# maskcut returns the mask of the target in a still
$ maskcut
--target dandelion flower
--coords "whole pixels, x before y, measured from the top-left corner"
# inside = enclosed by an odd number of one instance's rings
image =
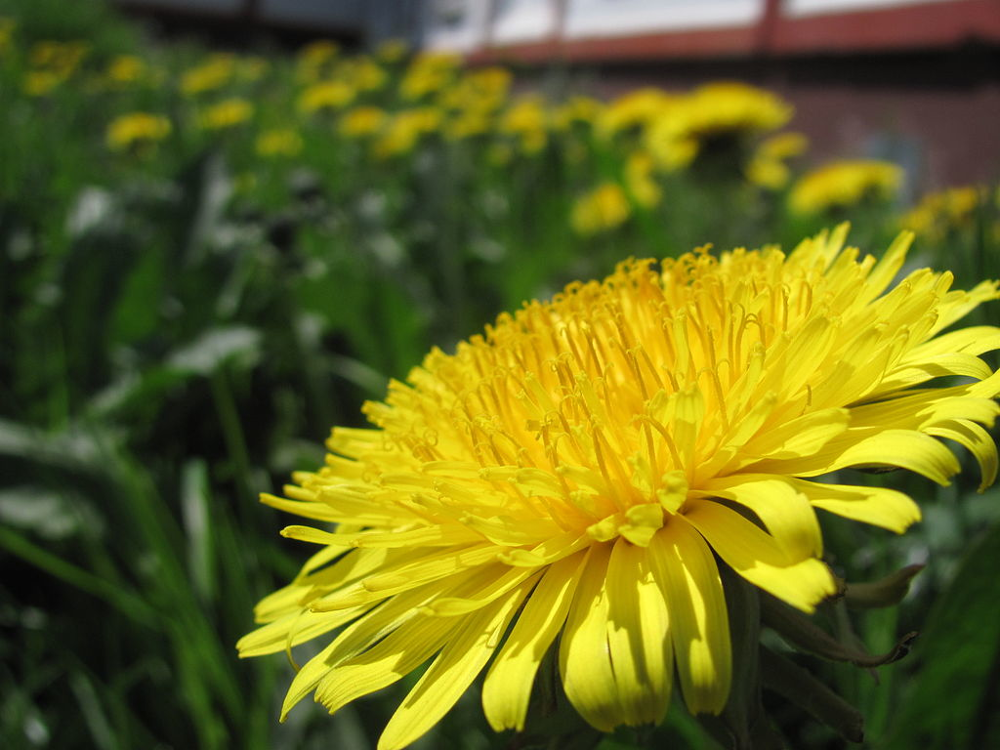
[[[253,118],[254,106],[250,101],[240,98],[229,98],[209,107],[202,112],[199,119],[199,124],[203,129],[212,131],[225,130],[235,127]]]
[[[279,128],[265,131],[259,134],[255,142],[255,149],[257,154],[262,157],[293,157],[299,154],[303,146],[303,139],[296,130],[288,128]]]
[[[309,114],[328,109],[338,109],[351,103],[356,96],[357,92],[353,85],[341,81],[326,81],[312,85],[300,95],[298,102],[299,109],[304,113]]]
[[[803,176],[793,187],[789,197],[790,205],[795,212],[806,214],[814,214],[851,207],[871,198],[885,200],[894,197],[902,183],[903,172],[899,166],[889,162],[874,160],[844,160],[830,163]]]
[[[919,204],[904,215],[900,221],[903,226],[919,234],[939,239],[953,232],[973,225],[977,209],[987,204],[988,189],[980,186],[960,186],[926,195]],[[1000,191],[996,195],[998,207],[1000,205]]]
[[[793,113],[793,108],[774,93],[740,83],[720,82],[703,86],[682,97],[674,99],[663,113],[648,125],[646,132],[646,146],[665,168],[680,169],[689,166],[701,152],[708,150],[714,145],[725,144],[779,128],[788,122]]]
[[[593,235],[613,229],[623,224],[631,215],[632,211],[628,197],[621,185],[615,182],[604,182],[578,199],[571,210],[570,223],[576,233],[584,236]]]
[[[240,641],[243,656],[277,652],[337,631],[293,679],[281,716],[310,692],[332,712],[430,663],[388,723],[378,744],[381,750],[404,747],[432,728],[484,669],[483,708],[494,729],[523,728],[533,682],[545,652],[555,647],[564,693],[583,718],[598,730],[660,722],[668,708],[674,676],[691,711],[719,713],[730,691],[732,660],[727,610],[716,555],[748,582],[807,613],[836,590],[824,563],[817,509],[901,532],[921,516],[910,497],[891,489],[816,482],[812,478],[853,465],[904,467],[945,485],[960,466],[940,437],[968,447],[981,465],[983,487],[995,479],[998,451],[983,427],[995,421],[1000,378],[978,355],[1000,347],[1000,328],[986,326],[941,332],[984,301],[998,298],[997,282],[953,292],[950,274],[918,269],[892,287],[913,235],[903,233],[879,261],[844,246],[846,226],[803,242],[788,255],[775,248],[624,262],[604,282],[574,283],[549,302],[532,302],[458,346],[454,355],[435,350],[381,401],[365,404],[370,429],[333,429],[324,468],[296,474],[284,497],[264,496],[271,506],[338,527],[289,526],[283,535],[320,546],[296,579],[259,603],[255,615],[265,625]],[[965,375],[964,384],[936,387],[931,381],[943,375]]]
[[[164,115],[142,112],[133,112],[116,117],[108,126],[106,134],[106,142],[110,150],[123,151],[150,144],[163,140],[172,132],[172,126],[170,120]]]

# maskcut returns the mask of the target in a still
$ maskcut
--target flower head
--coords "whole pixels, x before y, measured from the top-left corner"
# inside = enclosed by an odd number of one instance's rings
[[[785,162],[801,154],[808,148],[808,141],[803,134],[795,132],[786,132],[767,138],[759,144],[746,168],[746,177],[751,183],[770,190],[779,190],[787,185],[791,176],[791,171]]]
[[[628,197],[621,185],[615,182],[604,182],[578,199],[572,208],[570,223],[576,233],[582,235],[592,235],[613,229],[624,223],[631,215],[632,211]]]
[[[222,101],[205,109],[200,116],[199,122],[201,127],[206,130],[218,131],[235,127],[247,121],[253,117],[254,107],[250,101],[234,97]]]
[[[709,143],[733,141],[777,129],[786,124],[793,114],[793,108],[774,93],[743,84],[722,82],[705,85],[673,101],[656,120],[649,125],[646,134],[646,145],[663,166],[674,169],[687,167]]]
[[[231,81],[236,71],[236,59],[232,54],[219,53],[210,56],[201,64],[184,72],[180,80],[180,91],[189,96],[195,96],[222,88]]]
[[[255,141],[255,149],[258,155],[265,157],[294,157],[302,150],[303,142],[301,135],[295,129],[285,128],[278,128],[261,132]]]
[[[720,712],[730,691],[732,661],[727,608],[715,555],[751,584],[808,613],[836,587],[824,563],[816,508],[900,532],[921,516],[910,497],[886,488],[822,483],[810,479],[847,466],[900,466],[945,484],[960,465],[939,437],[967,446],[981,464],[984,487],[997,473],[997,449],[983,427],[995,421],[1000,378],[978,355],[1000,347],[1000,328],[985,326],[940,333],[983,301],[999,298],[997,282],[984,282],[970,291],[951,291],[951,276],[923,269],[891,287],[912,237],[901,234],[880,261],[843,246],[847,226],[802,243],[787,256],[776,248],[712,255],[703,249],[676,259],[627,261],[603,282],[573,283],[551,301],[529,303],[447,353],[434,349],[405,382],[391,382],[386,401],[365,404],[370,429],[333,429],[325,467],[297,474],[283,497],[264,496],[265,503],[307,518],[341,524],[335,531],[291,525],[282,534],[320,547],[291,584],[263,599],[255,614],[264,625],[239,643],[244,656],[276,652],[341,629],[299,672],[288,691],[283,714],[311,691],[331,712],[431,662],[388,723],[378,747],[403,748],[436,724],[489,662],[482,697],[486,716],[495,729],[523,728],[533,681],[543,656],[557,640],[559,672],[567,697],[583,718],[599,730],[661,721],[667,709],[675,672],[685,701],[693,712]],[[965,375],[964,384],[935,387],[932,380],[945,375]]]
[[[145,112],[133,112],[116,117],[108,126],[106,136],[106,143],[111,150],[122,151],[163,140],[171,133],[172,127],[170,120],[166,116]]]
[[[986,188],[979,186],[954,187],[927,195],[900,220],[904,227],[922,235],[940,238],[951,232],[972,226],[978,208],[987,203],[989,192]],[[995,194],[996,204],[1000,207],[1000,190]]]
[[[854,206],[869,198],[890,199],[896,194],[902,181],[903,173],[900,167],[889,162],[874,160],[850,160],[833,162],[803,176],[792,189],[789,199],[792,209],[799,213],[812,214]]]
[[[357,95],[355,87],[348,83],[339,81],[326,81],[314,84],[305,90],[299,97],[298,106],[301,111],[308,114],[327,109],[339,109],[351,103]]]

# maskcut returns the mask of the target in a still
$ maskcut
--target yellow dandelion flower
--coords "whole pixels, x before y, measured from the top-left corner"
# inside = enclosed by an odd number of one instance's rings
[[[146,65],[142,58],[135,55],[118,55],[108,63],[106,74],[107,80],[115,84],[129,84],[140,80],[146,73]]]
[[[673,103],[678,100],[677,96],[671,95],[660,89],[654,88],[642,88],[619,97],[606,106],[597,121],[597,132],[606,137],[636,128],[642,130],[650,123],[666,115]]]
[[[388,121],[381,136],[374,144],[374,154],[381,159],[410,153],[422,137],[439,129],[444,121],[442,110],[430,107],[421,107],[398,112]]]
[[[347,81],[358,91],[376,91],[382,89],[388,81],[388,73],[375,61],[367,57],[359,56],[346,61],[338,68],[336,75],[342,80]]]
[[[703,86],[684,96],[674,100],[664,113],[649,125],[646,135],[646,146],[666,168],[682,168],[688,166],[706,144],[723,139],[738,139],[776,129],[787,123],[793,112],[793,108],[776,94],[744,84],[721,82]]]
[[[447,109],[461,110],[467,112],[488,113],[502,106],[507,97],[513,77],[508,70],[498,67],[490,67],[468,72],[463,75],[455,84],[444,89],[437,100],[438,105]]]
[[[780,190],[790,182],[791,172],[786,162],[791,159],[804,153],[808,146],[808,140],[803,134],[795,132],[779,134],[766,139],[759,144],[746,168],[746,177],[751,183],[770,190]]]
[[[362,138],[376,134],[381,130],[387,118],[386,112],[380,108],[372,106],[361,106],[347,112],[341,117],[338,129],[341,134],[350,138]]]
[[[922,200],[901,219],[902,226],[919,234],[926,234],[936,238],[941,238],[949,232],[970,226],[976,211],[986,194],[985,188],[974,186],[961,186],[926,195]]]
[[[133,112],[116,117],[108,126],[106,134],[106,142],[109,149],[116,151],[124,151],[163,140],[172,132],[172,126],[170,121],[166,116],[144,112]]]
[[[586,236],[593,235],[616,228],[625,222],[633,212],[628,198],[621,186],[614,182],[605,182],[578,199],[572,208],[570,223],[575,233]]]
[[[303,145],[302,138],[297,131],[289,128],[278,128],[264,131],[258,135],[255,144],[256,153],[263,157],[293,157],[301,152]]]
[[[237,98],[229,98],[209,107],[202,112],[199,118],[199,125],[206,130],[223,130],[235,127],[251,119],[254,112],[253,104],[245,99]]]
[[[220,89],[230,82],[236,73],[236,58],[230,54],[221,53],[212,55],[201,64],[184,72],[180,80],[180,89],[183,94],[193,96]]]
[[[351,85],[342,81],[326,81],[309,86],[299,97],[298,106],[303,113],[309,114],[328,109],[339,109],[351,103],[357,94],[356,89]]]
[[[848,208],[872,197],[883,200],[891,199],[897,193],[902,181],[903,173],[900,167],[889,162],[874,160],[849,160],[830,163],[803,176],[794,186],[789,197],[790,205],[794,211],[805,214],[815,214],[837,209]]]
[[[662,197],[662,190],[653,178],[654,170],[654,160],[648,152],[642,150],[638,150],[631,153],[626,162],[624,176],[624,182],[633,200],[641,206],[648,208],[658,204]]]
[[[589,124],[595,122],[601,115],[604,110],[603,105],[598,100],[583,96],[574,96],[555,109],[552,114],[552,128],[557,131],[566,131],[572,128],[576,123]]]
[[[63,75],[47,70],[32,70],[27,72],[22,82],[22,89],[29,96],[36,97],[45,96],[62,83],[65,79]]]
[[[35,43],[31,48],[29,54],[30,65],[34,68],[46,70],[64,78],[69,77],[77,68],[90,49],[90,45],[82,41],[75,41],[63,42],[46,40]]]
[[[455,54],[439,52],[421,53],[414,59],[407,69],[400,84],[400,92],[404,99],[415,100],[442,89],[453,80],[460,58]]]
[[[533,680],[545,655],[557,642],[559,672],[568,700],[598,730],[660,722],[668,708],[675,675],[691,712],[720,713],[730,692],[732,661],[726,602],[715,555],[751,584],[808,613],[837,590],[830,570],[819,560],[823,545],[816,509],[901,532],[921,517],[915,502],[895,489],[816,482],[813,478],[858,464],[906,468],[945,485],[960,465],[941,437],[966,446],[980,462],[983,487],[997,476],[997,449],[983,426],[995,422],[1000,379],[978,355],[1000,348],[1000,327],[983,326],[940,333],[982,302],[999,298],[997,282],[984,282],[968,292],[950,290],[951,275],[917,269],[891,289],[913,236],[903,233],[879,261],[844,246],[847,227],[804,241],[788,255],[775,248],[624,262],[605,282],[573,283],[549,302],[530,302],[447,354],[435,348],[403,383],[392,381],[385,402],[367,402],[368,429],[334,428],[324,468],[296,474],[285,498],[264,495],[267,505],[338,527],[288,526],[282,535],[320,546],[295,579],[257,605],[259,628],[238,643],[243,657],[275,653],[336,631],[291,682],[281,717],[310,692],[332,712],[431,663],[390,719],[377,746],[382,750],[406,747],[436,724],[484,669],[482,703],[494,729],[524,728]],[[965,375],[963,385],[934,386],[941,375]]]
[[[304,46],[299,50],[298,59],[300,65],[307,68],[317,68],[337,57],[340,48],[338,44],[330,40],[318,40]]]

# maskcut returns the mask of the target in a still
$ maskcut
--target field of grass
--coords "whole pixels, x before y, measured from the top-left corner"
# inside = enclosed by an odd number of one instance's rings
[[[416,54],[393,43],[362,54],[319,42],[294,54],[210,52],[193,44],[149,40],[98,3],[0,1],[0,673],[0,745],[11,748],[370,748],[403,692],[394,688],[329,716],[318,706],[300,705],[284,725],[276,717],[293,668],[283,656],[240,661],[233,644],[252,627],[253,603],[294,576],[307,551],[277,533],[289,520],[256,500],[260,492],[278,491],[294,470],[318,467],[331,425],[361,425],[361,402],[383,397],[389,377],[403,378],[433,345],[447,350],[526,299],[549,297],[573,279],[601,278],[627,257],[669,257],[710,242],[716,249],[794,242],[844,219],[852,221],[851,242],[878,255],[904,226],[919,230],[913,262],[954,271],[959,289],[1000,275],[1000,233],[994,189],[970,187],[929,197],[913,211],[896,198],[909,176],[885,163],[850,163],[810,176],[808,144],[786,127],[793,112],[772,93],[724,83],[689,92],[642,91],[614,102],[598,102],[563,82],[524,90],[506,68],[466,70],[451,56]],[[948,488],[913,476],[855,477],[904,489],[922,504],[925,520],[904,536],[824,517],[829,561],[848,580],[873,580],[911,563],[927,563],[899,608],[830,614],[829,627],[881,654],[909,630],[922,632],[909,657],[877,673],[807,657],[800,660],[866,716],[866,746],[893,750],[1000,747],[1000,491],[978,494],[975,462],[962,455],[965,472]],[[678,703],[663,728],[600,738],[567,725],[548,729],[550,748],[718,747]],[[417,748],[527,747],[511,736],[492,734],[472,693]],[[792,748],[836,748],[845,742],[800,709],[768,694],[766,704]],[[996,305],[977,312],[979,323],[997,320]]]

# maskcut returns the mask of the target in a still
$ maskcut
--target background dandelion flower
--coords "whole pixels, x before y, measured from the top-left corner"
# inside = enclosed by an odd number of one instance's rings
[[[747,582],[807,613],[835,591],[834,579],[824,563],[816,508],[902,533],[921,514],[909,496],[887,488],[818,483],[808,478],[858,464],[902,467],[946,485],[960,465],[939,437],[967,446],[981,466],[983,488],[997,476],[997,449],[982,426],[994,423],[1000,378],[978,355],[1000,347],[1000,328],[985,326],[941,332],[981,303],[998,297],[996,282],[953,292],[950,274],[918,269],[892,287],[913,236],[901,234],[880,261],[845,246],[846,226],[803,242],[787,256],[776,248],[691,253],[674,260],[625,262],[604,282],[574,283],[549,302],[532,302],[458,346],[454,355],[434,349],[405,382],[392,382],[386,401],[364,405],[371,429],[334,429],[323,469],[296,474],[284,497],[264,496],[265,503],[308,518],[341,524],[336,531],[290,525],[282,534],[320,546],[292,583],[263,599],[255,613],[264,626],[240,640],[244,657],[276,652],[341,629],[292,681],[281,715],[312,691],[331,713],[431,662],[386,726],[379,748],[405,747],[435,725],[490,662],[481,697],[487,718],[495,729],[524,728],[532,684],[543,657],[558,639],[558,664],[566,695],[583,718],[598,730],[659,722],[667,711],[675,672],[687,706],[694,712],[720,713],[731,689],[732,646],[717,556]],[[965,384],[929,388],[943,375],[965,375]]]

